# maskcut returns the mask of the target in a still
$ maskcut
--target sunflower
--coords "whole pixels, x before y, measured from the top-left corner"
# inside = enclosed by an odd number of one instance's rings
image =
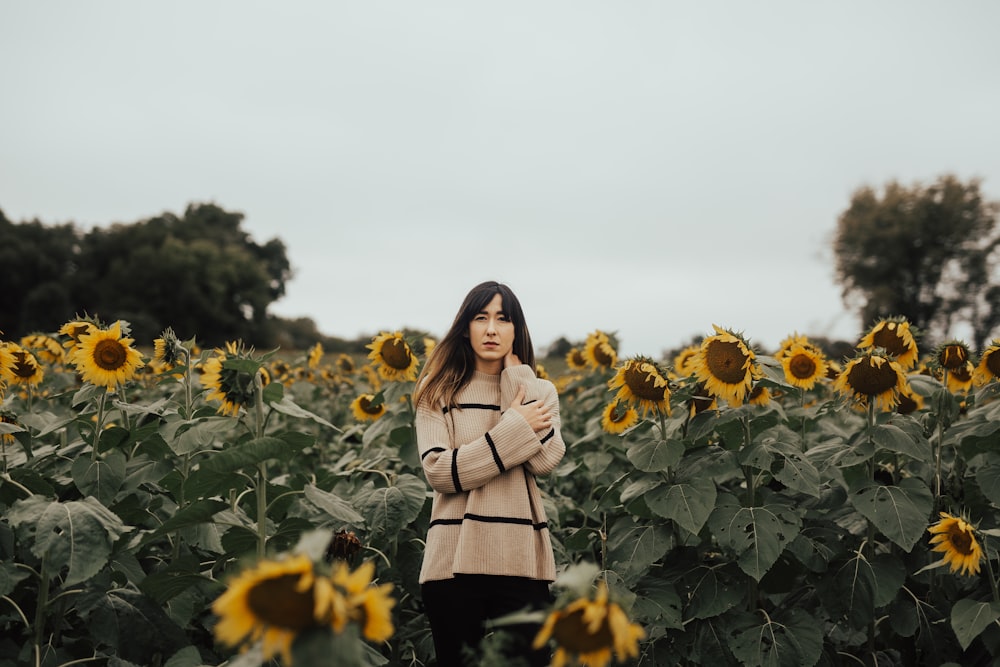
[[[535,368],[535,373],[538,378],[543,379],[549,379],[548,373],[543,365],[539,363],[536,363]]]
[[[582,354],[588,367],[599,369],[611,369],[618,361],[617,353],[607,334],[599,330],[589,334],[585,342]]]
[[[772,400],[772,395],[769,389],[759,384],[754,386],[747,399],[747,403],[752,405],[765,406],[770,404]]]
[[[13,355],[6,344],[0,341],[0,396],[2,396],[2,392],[7,383],[14,381],[14,374],[13,369],[15,362]]]
[[[69,337],[62,345],[71,353],[74,348],[79,344],[81,335],[89,334],[100,328],[96,323],[89,320],[80,319],[72,321],[65,324],[59,329],[58,333]]]
[[[48,364],[52,364],[61,363],[65,357],[65,352],[60,342],[51,336],[44,334],[33,334],[22,337],[21,342],[21,346],[33,352],[37,358]]]
[[[340,353],[337,358],[335,363],[339,372],[349,375],[354,373],[356,369],[354,361],[352,357],[345,353]]]
[[[989,346],[983,351],[975,371],[974,376],[976,384],[981,386],[993,379],[1000,376],[1000,337],[992,340]]]
[[[669,415],[670,411],[669,399],[671,394],[668,383],[652,360],[644,357],[639,357],[627,360],[617,369],[616,373],[607,383],[610,390],[617,390],[616,399],[642,408],[644,417],[650,410],[657,410]]]
[[[350,408],[354,416],[357,421],[375,421],[385,414],[386,407],[383,401],[374,402],[375,396],[372,394],[361,394],[354,399],[350,404]]]
[[[966,363],[970,361],[970,352],[968,347],[963,341],[955,340],[950,340],[938,346],[934,353],[933,361],[941,368],[946,370],[951,371],[964,367]]]
[[[692,375],[694,370],[693,363],[700,349],[700,345],[696,344],[692,344],[682,349],[673,359],[673,369],[677,376],[682,378]]]
[[[161,337],[154,340],[154,352],[153,359],[163,365],[165,368],[170,369],[182,362],[182,360],[187,358],[188,353],[178,339],[172,328],[169,327],[161,333]]]
[[[355,556],[361,551],[362,547],[361,541],[356,535],[354,531],[341,530],[335,533],[332,537],[325,552],[327,561],[340,560],[347,562],[351,562]]]
[[[692,417],[706,410],[717,410],[717,399],[709,394],[706,389],[704,383],[698,383],[694,388],[692,395],[687,401],[689,416]]]
[[[906,390],[909,385],[903,370],[898,362],[869,350],[849,361],[834,383],[834,388],[844,394],[852,397],[861,405],[866,406],[873,400],[875,409],[888,410],[893,409],[898,402],[900,393]]]
[[[384,332],[376,336],[366,348],[371,350],[368,356],[376,366],[379,375],[389,381],[412,381],[416,379],[419,360],[405,340],[400,332],[388,333]]]
[[[819,350],[808,344],[794,343],[782,354],[781,362],[786,380],[794,386],[810,391],[820,379],[826,376],[827,370],[825,357]]]
[[[778,349],[773,356],[777,360],[781,361],[788,353],[791,348],[796,345],[807,346],[811,348],[817,348],[809,340],[807,336],[799,335],[798,333],[794,333],[787,337],[780,342]]]
[[[917,346],[909,322],[903,317],[883,319],[875,324],[856,346],[863,351],[876,348],[882,348],[886,354],[891,355],[904,371],[909,370],[916,362],[919,355]]]
[[[696,378],[705,384],[706,390],[712,395],[725,400],[732,406],[740,406],[750,392],[754,379],[760,378],[760,370],[755,362],[756,356],[742,336],[713,324],[716,334],[707,338],[702,342],[696,359],[692,362]]]
[[[220,400],[219,412],[224,415],[238,416],[240,408],[256,401],[256,389],[255,376],[260,376],[262,385],[266,376],[260,374],[261,367],[250,359],[241,342],[231,341],[226,343],[226,350],[216,349],[215,354],[204,362],[201,384],[208,389],[206,400]]]
[[[342,593],[346,601],[347,617],[360,625],[364,637],[372,641],[381,642],[388,640],[394,632],[391,613],[395,601],[390,595],[394,584],[372,585],[372,577],[375,567],[373,561],[365,561],[352,574],[346,562],[339,561],[332,575],[332,582]]]
[[[566,365],[572,370],[584,370],[587,366],[587,361],[583,354],[582,350],[578,347],[572,347],[566,355]]]
[[[899,392],[898,403],[896,411],[901,414],[909,414],[923,409],[925,405],[924,397],[920,394],[912,389],[911,385],[907,382],[907,386]]]
[[[0,423],[8,424],[19,427],[21,426],[16,417],[13,413],[6,410],[0,410]],[[16,439],[13,433],[4,432],[0,432],[0,443],[7,444],[12,444],[16,442]]]
[[[930,543],[935,545],[932,551],[944,553],[943,558],[934,565],[949,565],[952,573],[958,572],[971,575],[978,574],[983,556],[983,550],[976,538],[975,528],[964,519],[944,512],[939,512],[940,520],[928,528],[928,532],[935,536],[930,539]]]
[[[602,414],[601,425],[604,431],[611,434],[620,434],[634,425],[638,422],[639,418],[638,412],[630,405],[626,402],[614,400],[607,405],[603,410]]]
[[[13,359],[13,363],[10,367],[12,376],[12,383],[21,385],[34,386],[38,385],[42,380],[44,376],[44,372],[33,354],[19,345],[13,343],[9,343],[5,344]]]
[[[422,340],[424,348],[423,353],[424,359],[427,359],[437,344],[437,340],[434,338],[429,336],[425,336]]]
[[[645,632],[641,626],[632,622],[618,604],[609,601],[606,582],[600,581],[594,599],[583,597],[551,612],[547,617],[533,643],[534,649],[539,649],[552,639],[557,647],[551,663],[552,667],[563,667],[569,661],[587,667],[604,667],[612,660],[612,651],[619,661],[638,657],[638,642],[645,637]]]
[[[261,639],[264,662],[279,653],[286,664],[291,662],[291,647],[294,640],[300,633],[315,628],[330,627],[338,631],[346,624],[346,602],[327,577],[317,577],[314,572],[312,561],[303,554],[276,561],[265,560],[233,579],[223,594],[212,603],[212,611],[221,618],[214,628],[215,638],[228,646],[254,643]]]
[[[317,342],[309,351],[307,357],[307,364],[308,368],[313,369],[317,368],[324,354],[324,351],[321,343]]]
[[[967,392],[972,388],[975,367],[971,361],[965,361],[962,365],[946,372],[946,385],[952,393]]]
[[[122,335],[120,320],[106,329],[95,328],[88,333],[80,334],[76,346],[70,349],[70,360],[85,381],[112,390],[132,379],[138,370],[144,366],[141,353],[131,347],[133,340]]]

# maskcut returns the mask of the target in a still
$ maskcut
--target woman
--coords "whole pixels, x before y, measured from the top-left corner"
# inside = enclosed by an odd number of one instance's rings
[[[551,382],[536,377],[532,343],[519,301],[507,285],[485,281],[467,294],[448,332],[433,349],[416,383],[416,434],[423,470],[434,494],[425,552],[419,579],[439,666],[478,665],[475,655],[486,630],[485,622],[515,611],[542,606],[550,601],[549,585],[555,578],[555,563],[542,500],[534,477],[552,472],[566,452],[560,431],[558,394]],[[536,625],[503,626],[514,639],[513,651],[533,665],[548,665],[549,653],[529,649]]]

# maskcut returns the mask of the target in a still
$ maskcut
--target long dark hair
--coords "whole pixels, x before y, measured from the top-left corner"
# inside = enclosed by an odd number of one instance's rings
[[[490,302],[497,294],[501,295],[503,310],[514,326],[515,334],[512,352],[534,371],[535,367],[534,349],[519,300],[509,287],[496,281],[487,281],[473,287],[465,297],[449,330],[431,351],[416,382],[414,401],[418,406],[423,402],[430,406],[442,405],[453,406],[455,393],[469,382],[475,370],[475,355],[468,337],[470,323]]]

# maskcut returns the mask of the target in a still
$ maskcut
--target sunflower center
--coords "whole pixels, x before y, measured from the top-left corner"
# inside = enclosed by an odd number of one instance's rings
[[[798,379],[808,379],[813,377],[817,370],[817,366],[814,360],[807,355],[799,353],[793,356],[789,363],[789,369],[792,375]]]
[[[970,532],[962,529],[956,525],[949,530],[948,534],[949,542],[954,550],[965,556],[970,556],[973,552],[972,547],[974,540]]]
[[[852,367],[848,374],[848,383],[855,392],[869,396],[876,396],[890,390],[896,386],[898,380],[896,372],[888,362],[880,365],[873,364],[870,358],[862,361]]]
[[[602,366],[611,366],[615,361],[614,355],[610,352],[611,348],[605,344],[600,344],[595,347],[593,352],[595,360]]]
[[[401,339],[395,338],[385,341],[381,349],[381,356],[386,365],[397,370],[405,370],[409,368],[411,361],[411,355],[407,344]]]
[[[105,338],[96,343],[93,354],[93,362],[104,371],[116,371],[122,368],[125,364],[128,358],[127,350],[119,341]]]
[[[31,361],[26,353],[21,351],[14,352],[15,361],[12,370],[15,375],[21,378],[30,378],[35,374],[37,367]]]
[[[591,635],[588,631],[588,627],[583,618],[584,610],[578,609],[559,618],[554,625],[552,634],[559,646],[578,655],[597,651],[611,647],[614,639],[608,623],[606,621],[602,622],[596,633]]]
[[[950,369],[951,375],[957,380],[961,382],[969,382],[972,378],[972,374],[968,364],[963,363],[963,364],[955,368]]]
[[[642,369],[641,365],[636,364],[632,364],[624,371],[624,380],[633,394],[640,399],[650,401],[662,401],[665,396],[665,386],[656,387],[656,375]]]
[[[571,352],[572,358],[572,362],[578,366],[582,366],[586,365],[586,360],[582,352],[578,349],[574,348]]]
[[[967,351],[963,346],[957,345],[946,345],[940,354],[939,361],[944,368],[951,370],[959,368],[964,365],[967,360]]]
[[[296,590],[296,586],[300,580],[300,574],[289,574],[263,580],[251,588],[247,596],[247,604],[252,613],[264,624],[298,631],[314,626],[314,598],[311,587],[305,591]]]
[[[740,344],[736,342],[718,341],[712,341],[705,351],[705,361],[712,375],[719,380],[727,384],[738,384],[746,380],[745,367],[749,359],[742,349]]]
[[[909,396],[905,394],[900,394],[899,399],[899,403],[897,407],[897,412],[901,414],[909,414],[915,411],[918,407],[918,403]]]
[[[1000,376],[1000,351],[993,351],[988,354],[986,358],[986,366],[994,376]]]
[[[888,353],[897,357],[909,351],[902,337],[897,333],[895,325],[890,325],[882,328],[873,334],[873,340],[874,346],[883,348]]]
[[[367,396],[361,396],[359,400],[359,406],[362,411],[368,414],[378,414],[382,408],[382,403],[374,407],[372,400]]]

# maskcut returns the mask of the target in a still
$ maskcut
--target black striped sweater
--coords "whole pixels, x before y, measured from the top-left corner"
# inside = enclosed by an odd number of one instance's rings
[[[556,573],[547,520],[535,476],[551,473],[566,453],[560,431],[558,395],[552,382],[537,378],[528,364],[505,368],[499,376],[476,372],[470,382],[456,394],[456,407],[418,405],[416,416],[417,443],[425,476],[434,491],[431,518],[419,582],[447,579],[459,573],[506,575],[553,581]],[[521,384],[526,388],[525,402],[541,399],[550,407],[552,426],[536,434],[519,413],[507,409]]]

